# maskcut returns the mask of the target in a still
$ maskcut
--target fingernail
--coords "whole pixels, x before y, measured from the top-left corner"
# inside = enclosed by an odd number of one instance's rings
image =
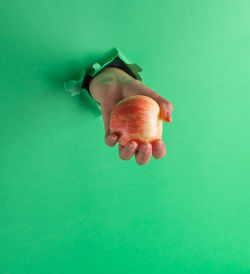
[[[172,116],[170,112],[168,112],[168,118],[171,123],[172,121]]]
[[[162,142],[160,141],[156,141],[155,146],[156,149],[160,149],[161,147]]]
[[[145,145],[143,145],[142,149],[144,152],[148,152],[149,148],[149,146]]]
[[[128,146],[128,150],[131,151],[135,148],[134,147],[133,144],[129,144]]]
[[[115,142],[116,140],[116,136],[112,136],[111,139],[112,142]]]

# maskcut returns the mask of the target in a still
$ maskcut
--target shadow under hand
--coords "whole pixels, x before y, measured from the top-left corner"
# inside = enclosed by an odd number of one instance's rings
[[[72,59],[70,60],[60,62],[62,63],[55,64],[52,68],[47,71],[46,77],[48,81],[51,85],[53,89],[61,91],[68,95],[69,99],[73,99],[77,98],[78,105],[81,111],[85,112],[87,111],[95,117],[101,116],[101,113],[96,103],[92,97],[90,97],[87,91],[75,96],[71,96],[69,92],[64,89],[64,83],[70,80],[79,80],[82,74],[83,70],[89,62],[81,60]]]
[[[83,62],[79,62],[81,61],[74,59],[70,59],[72,60],[63,61],[60,63],[56,64],[51,68],[47,71],[46,76],[47,79],[50,84],[55,88],[59,88],[65,91],[63,87],[64,83],[70,80],[76,80],[80,79],[81,73],[84,67]]]

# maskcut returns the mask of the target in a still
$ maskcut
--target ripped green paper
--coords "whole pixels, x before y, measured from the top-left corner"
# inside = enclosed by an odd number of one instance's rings
[[[111,54],[108,55],[98,62],[93,63],[90,67],[84,69],[79,80],[71,80],[67,82],[64,83],[64,86],[65,90],[71,93],[71,97],[79,94],[82,93],[85,95],[86,93],[90,96],[91,100],[91,105],[93,106],[93,110],[96,116],[101,116],[101,109],[99,103],[94,100],[86,89],[82,87],[83,85],[84,80],[86,76],[86,73],[92,77],[93,77],[112,62],[112,61],[118,57],[123,61],[135,79],[142,81],[143,81],[142,77],[138,73],[142,71],[142,68],[138,65],[134,63],[134,65],[116,46],[114,49],[113,47]]]

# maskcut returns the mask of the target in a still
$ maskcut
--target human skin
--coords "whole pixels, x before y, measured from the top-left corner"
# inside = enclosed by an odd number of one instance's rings
[[[118,140],[118,135],[110,133],[110,116],[113,108],[118,102],[125,98],[136,95],[143,95],[148,96],[155,100],[159,104],[160,110],[160,116],[166,123],[170,123],[172,120],[172,115],[173,107],[170,102],[148,87],[142,82],[133,78],[124,71],[118,68],[108,68],[103,69],[90,81],[89,88],[91,95],[100,105],[105,129],[105,144],[111,147],[115,146]],[[122,160],[130,160],[135,155],[136,162],[140,165],[145,165],[150,161],[151,155],[156,159],[160,159],[164,157],[166,153],[165,145],[163,139],[153,141],[153,143],[144,143],[139,146],[133,139],[124,146],[119,143],[119,155]]]

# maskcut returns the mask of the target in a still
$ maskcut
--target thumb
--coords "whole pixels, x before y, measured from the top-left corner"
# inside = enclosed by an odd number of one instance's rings
[[[113,107],[112,105],[105,105],[101,104],[101,109],[104,126],[105,132],[105,141],[106,145],[111,146],[111,147],[115,145],[118,139],[118,136],[114,134],[111,135],[110,128],[110,117]]]
[[[161,100],[160,99],[160,103],[159,101],[158,103],[160,107],[160,115],[161,119],[165,120],[164,121],[168,123],[172,122],[172,113],[173,107],[171,103],[165,99]]]
[[[150,97],[155,100],[158,104],[160,108],[160,118],[164,120],[164,121],[168,123],[172,122],[172,113],[173,107],[172,103],[171,103],[163,97],[156,92],[151,89],[147,89],[149,88],[146,86],[144,86],[144,89],[148,91],[147,92],[145,95]]]

